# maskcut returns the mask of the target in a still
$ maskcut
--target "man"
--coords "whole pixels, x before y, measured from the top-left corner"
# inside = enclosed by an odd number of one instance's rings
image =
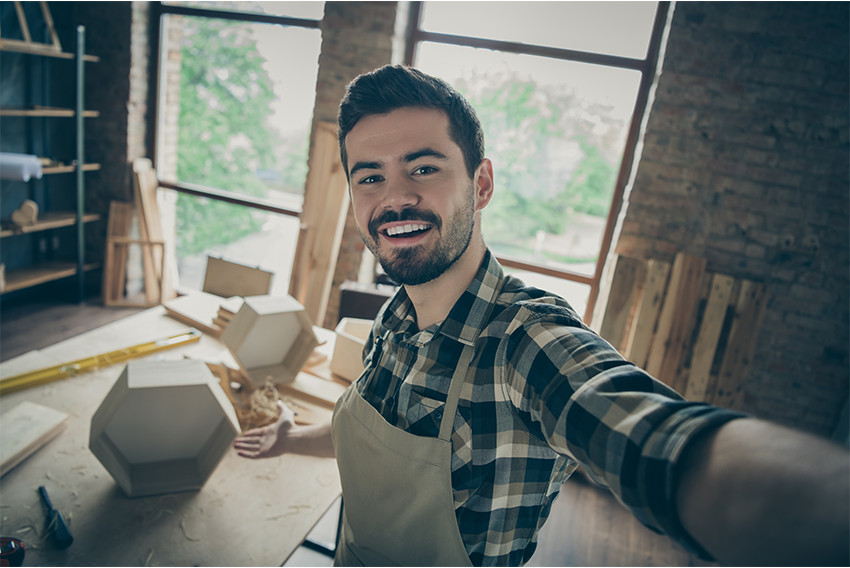
[[[562,483],[580,463],[588,474],[607,487],[648,527],[666,534],[700,556],[734,564],[847,564],[850,557],[850,461],[844,448],[727,410],[689,402],[627,361],[588,328],[565,301],[505,275],[483,241],[480,213],[494,196],[494,167],[484,155],[483,132],[471,106],[446,83],[406,67],[387,66],[353,80],[339,108],[339,135],[342,161],[349,178],[352,207],[362,239],[401,288],[377,316],[364,352],[365,370],[336,406],[332,423],[308,427],[294,426],[292,413],[282,406],[278,423],[245,433],[235,444],[241,456],[258,459],[290,452],[337,457],[345,502],[343,530],[336,564],[466,565],[520,565],[531,559],[539,530]]]

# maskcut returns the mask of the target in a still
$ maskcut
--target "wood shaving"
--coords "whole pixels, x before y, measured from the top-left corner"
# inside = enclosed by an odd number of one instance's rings
[[[149,563],[154,553],[154,549],[151,549],[146,559],[145,558],[144,566],[149,566]]]
[[[243,432],[249,430],[262,427],[276,422],[279,416],[276,405],[277,400],[281,400],[290,405],[289,399],[283,398],[272,382],[267,379],[264,387],[256,388],[252,382],[242,371],[229,368],[223,365],[207,363],[208,367],[218,379],[225,393],[232,404]]]
[[[46,478],[59,484],[63,486],[63,487],[67,487],[67,485],[60,480],[52,477],[51,476],[49,472],[46,472]]]
[[[181,529],[183,530],[184,536],[187,540],[194,542],[200,542],[201,540],[200,538],[196,538],[192,537],[189,535],[185,526],[186,519],[185,518],[181,520],[180,525]]]

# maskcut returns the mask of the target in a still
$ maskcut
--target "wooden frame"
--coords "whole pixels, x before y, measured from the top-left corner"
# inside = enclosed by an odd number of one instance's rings
[[[103,290],[103,302],[105,306],[138,307],[152,307],[162,303],[165,292],[165,279],[145,279],[146,302],[138,302],[123,299],[124,286],[122,281],[125,272],[127,247],[132,244],[137,244],[149,250],[158,246],[162,251],[165,245],[164,241],[151,241],[126,237],[107,237]],[[159,256],[159,261],[164,264],[165,256],[163,252]],[[152,291],[147,288],[149,284],[154,287]],[[161,273],[165,270],[164,266],[160,266]],[[121,265],[116,269],[116,263]]]
[[[190,359],[173,361],[135,361],[128,363],[91,419],[89,448],[129,498],[200,489],[241,431],[234,409],[218,382],[204,362]]]

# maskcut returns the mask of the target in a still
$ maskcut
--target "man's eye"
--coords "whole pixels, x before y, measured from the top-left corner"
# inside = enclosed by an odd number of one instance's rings
[[[436,172],[438,170],[431,166],[421,166],[416,168],[413,172],[414,175],[425,175]]]
[[[364,178],[357,183],[362,184],[371,184],[380,181],[380,176],[375,175],[371,175]]]

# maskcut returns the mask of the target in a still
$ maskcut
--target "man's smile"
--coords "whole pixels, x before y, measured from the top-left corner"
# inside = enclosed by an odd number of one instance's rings
[[[433,227],[433,224],[422,222],[411,222],[407,222],[393,223],[385,225],[379,228],[379,233],[385,237],[392,240],[407,239],[420,236],[430,232]]]

